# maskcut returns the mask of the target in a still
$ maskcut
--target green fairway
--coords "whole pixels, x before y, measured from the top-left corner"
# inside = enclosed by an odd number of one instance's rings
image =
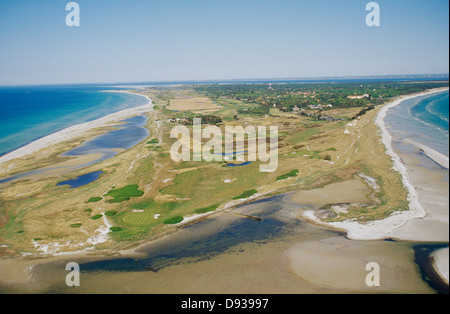
[[[88,202],[97,202],[102,200],[104,198],[100,197],[92,197],[90,198],[89,198]]]
[[[164,219],[164,224],[176,224],[180,222],[184,219],[182,216],[175,216],[170,218],[169,218],[165,220]]]
[[[130,200],[131,197],[138,197],[143,196],[144,192],[140,190],[138,185],[128,185],[124,187],[119,189],[111,189],[107,194],[106,192],[105,196],[109,196],[113,198],[113,199],[106,201],[109,203],[117,203]]]

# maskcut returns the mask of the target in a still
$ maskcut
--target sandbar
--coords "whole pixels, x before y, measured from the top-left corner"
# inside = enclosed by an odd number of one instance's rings
[[[435,270],[447,284],[448,286],[449,282],[449,248],[446,248],[438,250],[432,254],[433,262],[433,266]]]

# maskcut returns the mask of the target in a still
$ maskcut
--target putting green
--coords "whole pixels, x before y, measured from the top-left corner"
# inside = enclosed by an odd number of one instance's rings
[[[153,216],[155,214],[148,212],[131,212],[124,215],[123,215],[121,219],[123,223],[124,223],[131,226],[145,226],[155,222],[155,220]]]

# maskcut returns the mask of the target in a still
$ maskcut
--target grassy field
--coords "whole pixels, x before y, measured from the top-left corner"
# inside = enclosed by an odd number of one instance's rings
[[[175,97],[170,99],[169,104],[165,109],[176,112],[181,111],[188,111],[194,113],[199,113],[204,114],[213,113],[223,108],[208,98],[197,95],[193,95],[185,92],[186,91],[178,91]]]

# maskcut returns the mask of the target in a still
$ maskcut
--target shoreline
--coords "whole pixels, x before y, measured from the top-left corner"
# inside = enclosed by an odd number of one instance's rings
[[[145,98],[149,101],[147,104],[118,111],[97,119],[68,127],[35,140],[25,145],[5,154],[0,157],[0,165],[17,158],[21,158],[34,153],[47,147],[70,139],[80,135],[85,132],[95,128],[108,126],[109,125],[120,121],[126,118],[138,115],[146,112],[152,109],[152,100],[147,96],[127,91],[106,91],[109,92],[126,93],[140,96]]]
[[[401,158],[394,150],[392,144],[392,137],[385,124],[384,119],[388,110],[398,105],[407,100],[440,92],[448,91],[448,88],[435,89],[425,92],[400,97],[383,106],[378,113],[375,122],[379,129],[381,134],[381,142],[385,145],[386,153],[393,161],[393,169],[401,175],[403,183],[408,192],[409,211],[405,212],[395,212],[390,216],[382,220],[373,221],[363,224],[351,221],[328,223],[323,222],[315,216],[314,211],[306,211],[303,215],[304,218],[314,223],[337,230],[341,230],[347,233],[347,238],[354,240],[382,240],[394,238],[391,234],[395,231],[402,227],[409,221],[416,219],[423,219],[429,215],[423,206],[417,191],[411,182],[407,167]],[[426,155],[444,168],[445,162],[445,156],[421,144],[421,149]],[[418,240],[412,238],[402,237],[401,240]]]
[[[424,153],[427,157],[431,159],[439,165],[444,168],[448,170],[449,170],[449,157],[448,157],[441,153],[431,148],[416,141],[409,139],[407,139],[403,141],[410,144],[411,144],[415,146]]]
[[[449,284],[449,248],[443,248],[445,249],[440,249],[436,251],[431,254],[432,262],[433,267],[435,271],[448,286]]]

